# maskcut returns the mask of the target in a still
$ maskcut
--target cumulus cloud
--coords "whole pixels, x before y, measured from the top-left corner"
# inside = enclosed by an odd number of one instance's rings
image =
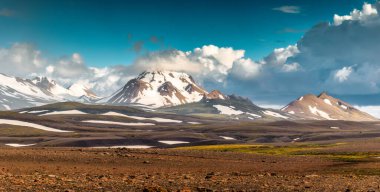
[[[0,66],[3,66],[1,72],[21,77],[32,77],[36,75],[40,75],[49,77],[67,86],[73,83],[79,82],[87,87],[91,88],[100,95],[105,96],[112,93],[124,85],[127,81],[136,76],[143,71],[165,70],[186,72],[193,75],[199,82],[223,83],[229,75],[233,74],[237,77],[246,79],[251,78],[259,74],[259,70],[262,63],[257,63],[248,58],[244,58],[245,50],[236,50],[230,47],[219,47],[212,45],[208,45],[193,49],[192,51],[166,50],[147,53],[138,57],[134,62],[129,65],[112,66],[101,68],[93,67],[89,67],[84,58],[78,53],[74,53],[68,56],[64,56],[56,60],[48,60],[43,58],[41,52],[34,47],[28,44],[21,44],[17,43],[9,47],[0,49]]]
[[[191,51],[169,50],[160,51],[147,53],[147,54],[136,59],[136,60],[131,67],[133,71],[156,70],[166,70],[186,72],[192,74],[202,81],[206,81],[223,82],[229,74],[230,69],[232,68],[235,62],[240,63],[238,61],[244,57],[245,51],[243,50],[235,50],[230,47],[219,47],[212,45],[207,45],[200,48],[196,48]]]
[[[299,70],[300,66],[297,62],[293,62],[295,63],[288,64],[284,64],[282,68],[283,71],[286,72],[293,72]]]
[[[319,23],[305,33],[303,37],[298,41],[296,45],[276,49],[266,57],[259,61],[254,62],[259,66],[257,72],[250,76],[244,73],[250,74],[247,69],[239,70],[239,64],[231,72],[227,81],[230,86],[225,88],[227,91],[244,95],[249,96],[255,100],[268,100],[285,102],[295,98],[302,94],[311,93],[316,93],[327,90],[332,93],[342,95],[363,95],[378,94],[380,91],[380,56],[377,51],[380,50],[380,18],[378,15],[380,8],[380,2],[372,4],[364,4],[362,10],[355,10],[346,16],[334,16],[334,23],[330,24],[329,22]],[[247,87],[254,87],[254,89],[247,89]],[[360,102],[356,98],[354,102]]]
[[[339,26],[337,25],[341,25],[344,21],[354,21],[367,22],[376,17],[378,17],[378,12],[376,6],[371,4],[365,3],[364,4],[361,10],[355,9],[348,15],[340,16],[336,14],[334,16],[334,25]]]
[[[344,67],[341,69],[336,71],[335,76],[334,74],[334,78],[340,82],[342,82],[346,81],[352,72],[352,67]]]
[[[365,94],[371,94],[375,93],[380,89],[379,66],[380,55],[377,53],[380,48],[380,19],[377,15],[380,6],[379,2],[372,4],[364,4],[362,11],[356,10],[351,12],[349,20],[345,20],[339,25],[326,23],[322,23],[315,26],[305,34],[303,38],[297,43],[299,53],[289,58],[288,62],[298,62],[302,67],[303,71],[314,83],[309,86],[318,89],[332,89],[340,94],[356,93]],[[330,79],[331,73],[336,83]]]
[[[260,70],[262,66],[262,63],[257,63],[253,61],[250,59],[240,59],[236,61],[235,61],[230,71],[230,74],[236,78],[241,79],[251,79],[256,77],[260,74]]]
[[[57,81],[63,85],[66,86],[79,82],[90,88],[94,89],[95,92],[102,96],[107,96],[124,85],[132,77],[127,66],[114,66],[99,68],[89,67],[83,58],[79,53],[74,53],[69,56],[64,56],[56,60],[49,60],[44,57],[42,52],[32,45],[24,43],[16,43],[8,47],[0,48],[0,72],[9,75],[25,78],[32,78],[35,76],[46,76]]]
[[[299,51],[297,45],[291,45],[285,48],[280,48],[274,49],[274,50],[271,54],[264,58],[264,60],[267,64],[272,65],[283,65],[287,62],[288,58],[294,56],[299,53]]]
[[[78,53],[73,53],[71,56],[67,56],[63,57],[57,61],[54,65],[54,66],[50,65],[46,67],[46,71],[51,72],[48,74],[62,78],[75,78],[80,77],[88,73],[88,68],[84,62],[81,55]]]
[[[297,14],[301,12],[301,8],[298,6],[283,6],[279,7],[273,8],[273,10],[278,11],[285,13],[293,14]]]
[[[283,97],[291,95],[296,98],[299,94],[316,93],[326,90],[332,93],[342,95],[347,95],[358,94],[362,95],[377,94],[380,92],[380,56],[377,51],[380,50],[380,18],[378,15],[380,8],[380,2],[372,4],[364,4],[362,10],[354,10],[349,15],[345,16],[334,17],[334,23],[325,22],[316,25],[305,33],[303,37],[298,41],[296,45],[283,48],[276,49],[262,60],[265,64],[260,67],[260,76],[250,79],[245,79],[243,83],[241,78],[229,79],[229,85],[233,84],[238,85],[240,90],[244,90],[243,86],[250,86],[256,89],[242,93],[254,98],[263,95],[269,96],[275,93]],[[272,100],[281,99],[279,96]]]
[[[31,45],[27,44],[15,43],[11,47],[7,48],[0,48],[0,65],[2,73],[10,74],[22,76],[32,73],[40,72],[43,67],[46,63],[46,60],[41,57],[41,52],[37,50]]]

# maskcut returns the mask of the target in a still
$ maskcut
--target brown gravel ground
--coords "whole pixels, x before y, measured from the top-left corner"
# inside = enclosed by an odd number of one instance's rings
[[[361,163],[355,162],[340,162],[316,156],[295,156],[261,155],[227,152],[195,151],[164,149],[134,150],[122,149],[91,149],[69,148],[0,148],[0,191],[208,191],[322,191],[380,191],[380,159]],[[372,172],[366,172],[362,170],[372,170]],[[373,170],[377,170],[374,175]]]

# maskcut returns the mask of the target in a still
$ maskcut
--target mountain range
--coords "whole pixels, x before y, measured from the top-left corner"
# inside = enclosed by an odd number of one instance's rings
[[[291,102],[280,110],[271,109],[267,109],[257,106],[248,99],[234,95],[225,95],[217,90],[209,92],[200,86],[190,75],[181,72],[167,71],[145,71],[135,78],[130,80],[121,88],[114,93],[107,97],[102,98],[96,95],[91,89],[80,83],[75,83],[65,87],[53,80],[46,77],[36,77],[32,79],[24,79],[0,74],[0,110],[9,110],[37,106],[52,103],[70,101],[85,103],[95,103],[109,105],[125,105],[138,107],[168,113],[173,113],[185,115],[212,115],[216,117],[251,120],[262,119],[285,120],[343,120],[366,121],[378,120],[376,118],[355,108],[349,104],[333,97],[324,92],[317,96],[310,94],[301,97]]]
[[[53,80],[45,77],[36,77],[32,79],[24,79],[0,74],[0,110],[10,110],[15,109],[35,106],[57,102],[68,101],[82,101],[85,97],[88,101],[99,99],[91,90],[80,84],[73,84],[66,88],[60,85]]]

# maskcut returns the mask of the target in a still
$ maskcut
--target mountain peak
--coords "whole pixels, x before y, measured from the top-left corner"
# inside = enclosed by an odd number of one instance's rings
[[[131,80],[120,90],[114,94],[108,102],[114,104],[124,105],[123,104],[135,103],[157,107],[166,106],[170,106],[194,102],[201,100],[204,94],[207,94],[207,91],[197,84],[195,82],[193,78],[188,73],[169,71],[159,71],[145,71],[140,74],[136,78]]]
[[[57,83],[53,80],[49,79],[48,77],[42,76],[36,76],[38,77],[34,77],[31,81],[39,87],[43,89],[47,89],[45,90],[50,91],[55,87],[53,86],[57,86]]]
[[[206,99],[218,99],[225,100],[227,97],[224,95],[218,90],[214,90],[212,91],[206,95],[205,94]]]
[[[290,103],[280,110],[300,117],[304,119],[330,120],[341,120],[362,121],[366,121],[377,120],[377,119],[366,113],[354,108],[354,107],[347,103],[343,101],[333,97],[327,94],[327,92],[323,92],[317,96],[311,94],[305,95]]]
[[[318,98],[321,98],[330,97],[332,96],[328,95],[327,91],[325,91],[321,92],[318,96]]]

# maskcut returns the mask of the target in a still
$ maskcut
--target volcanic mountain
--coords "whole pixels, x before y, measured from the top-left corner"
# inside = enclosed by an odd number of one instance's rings
[[[290,103],[280,110],[298,117],[302,119],[321,120],[339,120],[362,121],[368,121],[377,120],[376,118],[370,115],[355,108],[351,105],[343,101],[333,97],[329,95],[325,92],[324,92],[317,96],[312,94],[305,95]]]
[[[209,95],[208,92],[198,85],[196,83],[191,76],[185,73],[165,71],[154,71],[152,72],[143,72],[138,77],[131,80],[122,88],[111,96],[107,103],[116,105],[139,104],[154,107],[171,106],[195,102],[200,101],[205,96],[216,97],[214,96],[220,97],[219,92],[212,92],[212,95]]]

